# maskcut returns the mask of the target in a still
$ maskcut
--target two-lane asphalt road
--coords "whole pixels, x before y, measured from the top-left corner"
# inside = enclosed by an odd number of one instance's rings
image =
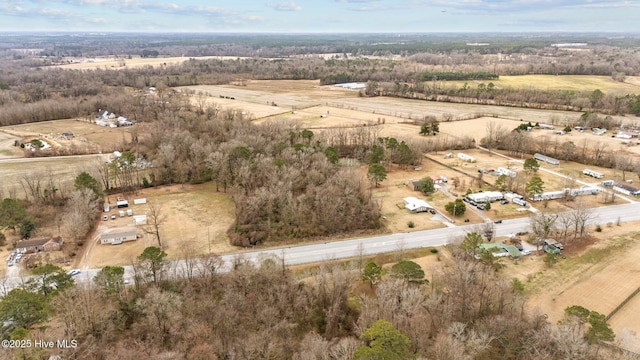
[[[239,256],[254,262],[265,256],[283,258],[286,265],[295,265],[355,257],[423,247],[436,247],[455,242],[461,240],[467,232],[473,231],[477,224],[456,227],[386,235],[320,243],[310,245],[288,246],[248,251],[222,255],[221,258],[228,268],[235,258]],[[601,207],[592,209],[592,216],[587,225],[593,226],[598,224],[615,223],[620,221],[624,227],[626,222],[640,220],[640,203],[625,204]],[[529,217],[505,220],[500,224],[495,224],[496,236],[505,236],[522,231],[529,231]],[[77,282],[82,283],[90,282],[100,269],[89,269],[83,271],[75,277]],[[8,277],[4,286],[6,291],[18,286],[24,279],[16,277]],[[168,265],[179,274],[184,272],[186,268],[184,260],[175,260]],[[125,266],[125,279],[133,280],[133,266]]]

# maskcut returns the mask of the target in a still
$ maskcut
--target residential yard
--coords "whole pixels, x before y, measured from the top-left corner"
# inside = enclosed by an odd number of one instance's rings
[[[596,238],[596,243],[583,249],[567,249],[567,259],[559,259],[559,263],[550,268],[543,264],[543,256],[531,256],[523,258],[517,265],[508,265],[504,272],[509,277],[517,277],[523,281],[526,290],[531,296],[528,305],[531,311],[536,308],[549,316],[549,321],[556,322],[562,317],[564,309],[569,306],[578,305],[607,315],[628,296],[640,286],[640,279],[637,275],[640,271],[640,264],[637,260],[640,255],[640,232],[632,230],[640,228],[640,221],[616,226],[603,226],[603,231],[598,233],[590,229],[590,234]],[[631,330],[640,335],[640,302],[636,296],[632,301],[626,304],[609,322],[616,334],[627,333]],[[640,339],[637,338],[622,346],[633,351],[640,351]],[[582,248],[579,244],[575,245]]]
[[[36,138],[49,142],[53,148],[59,147],[71,150],[83,151],[87,153],[102,153],[111,152],[115,150],[121,150],[123,141],[130,142],[132,137],[132,132],[138,131],[138,125],[124,127],[112,128],[99,126],[94,123],[92,118],[88,119],[67,119],[8,126],[0,128],[0,154],[5,151],[8,144],[14,150],[13,141],[9,144],[2,141],[2,133],[10,135],[15,139],[20,139],[24,142],[27,142],[34,138]],[[66,139],[60,135],[65,132],[70,132],[74,134],[74,139]]]
[[[210,253],[225,253],[237,249],[229,244],[226,232],[233,222],[233,204],[228,194],[215,192],[215,185],[211,183],[200,185],[177,185],[145,189],[130,197],[130,207],[134,215],[148,214],[150,205],[161,207],[161,216],[166,220],[160,227],[161,238],[169,259],[183,258],[187,255],[201,255]],[[138,226],[138,234],[144,236],[136,241],[124,243],[120,245],[102,245],[98,242],[89,249],[85,263],[91,268],[109,265],[130,265],[147,246],[158,246],[154,236],[144,232],[144,226]],[[118,209],[114,209],[106,215],[116,214],[116,220],[100,221],[98,234],[109,228],[133,225],[132,217],[117,217]],[[148,204],[133,205],[133,199],[146,198]],[[115,197],[111,196],[111,202],[115,203]]]

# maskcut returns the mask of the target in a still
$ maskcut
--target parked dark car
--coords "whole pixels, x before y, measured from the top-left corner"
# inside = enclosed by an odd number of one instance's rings
[[[428,209],[429,213],[434,214],[435,216],[436,212],[434,209],[429,209],[429,211]]]
[[[509,201],[507,200],[503,200],[500,202],[502,205],[509,204]]]
[[[470,200],[469,203],[473,206],[477,206],[478,205],[474,200]]]
[[[493,222],[496,224],[501,224],[502,222],[502,220],[497,220]]]

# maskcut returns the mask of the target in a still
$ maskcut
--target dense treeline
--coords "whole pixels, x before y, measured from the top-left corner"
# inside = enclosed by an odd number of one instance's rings
[[[437,80],[446,81],[469,80],[491,80],[498,79],[499,75],[487,72],[473,72],[469,73],[455,72],[427,72],[420,75],[420,79],[423,81],[428,81]]]
[[[229,191],[234,199],[236,220],[230,232],[232,244],[246,246],[290,238],[301,238],[350,232],[362,229],[376,229],[380,226],[378,206],[371,196],[367,184],[358,170],[340,166],[338,160],[340,156],[363,157],[376,139],[372,132],[345,132],[338,136],[315,136],[313,132],[286,125],[268,123],[257,126],[239,111],[226,110],[218,113],[210,108],[199,114],[187,105],[176,113],[170,111],[160,113],[152,128],[150,137],[140,141],[140,148],[154,164],[151,176],[151,184],[215,182],[221,191]],[[415,161],[413,157],[405,161]]]
[[[29,348],[16,351],[16,355],[24,358],[41,357],[57,353],[69,359],[124,359],[157,358],[186,359],[368,359],[387,350],[389,359],[420,358],[449,359],[532,359],[549,358],[596,359],[610,356],[599,348],[596,337],[586,337],[584,321],[570,310],[560,324],[552,324],[541,314],[526,315],[525,285],[518,281],[508,282],[496,275],[495,269],[462,250],[454,250],[451,261],[424,280],[425,274],[410,261],[399,262],[386,276],[379,265],[371,262],[363,269],[362,281],[356,277],[357,272],[346,271],[340,266],[322,265],[311,278],[300,281],[276,258],[263,258],[254,264],[240,258],[234,260],[228,273],[215,272],[223,265],[214,257],[199,259],[187,256],[184,270],[174,269],[165,259],[166,254],[156,248],[147,248],[135,263],[136,285],[123,286],[123,268],[107,267],[98,274],[93,287],[62,287],[54,293],[41,295],[38,288],[12,291],[0,304],[6,310],[18,314],[21,304],[39,310],[27,319],[19,318],[19,324],[27,327],[10,329],[13,339],[76,339],[78,347],[74,349],[55,349]],[[375,345],[370,338],[380,326],[384,320],[383,332],[373,336],[390,347]],[[49,283],[70,280],[54,271]],[[49,319],[58,326],[34,326]]]
[[[527,89],[498,88],[491,83],[460,87],[447,85],[447,81],[421,80],[423,73],[445,73],[466,74],[487,73],[487,67],[493,66],[485,60],[457,65],[425,65],[410,61],[371,59],[335,59],[325,60],[318,57],[297,58],[274,60],[259,58],[228,60],[191,60],[175,65],[118,70],[100,69],[81,71],[53,69],[31,71],[23,67],[27,61],[9,61],[7,67],[0,72],[0,104],[3,108],[0,118],[0,125],[5,125],[89,115],[98,108],[122,108],[122,112],[134,110],[121,101],[124,91],[132,92],[154,86],[159,88],[203,84],[224,84],[240,79],[270,79],[277,80],[320,79],[321,84],[330,84],[342,82],[370,82],[365,95],[399,96],[416,99],[574,110],[596,110],[614,114],[640,113],[640,98],[634,94],[620,94],[606,93],[596,101],[592,101],[591,92]],[[631,68],[621,70],[624,65],[617,62],[613,64],[605,62],[601,66],[609,66],[603,73],[612,76],[616,67],[620,74],[635,74],[640,66],[623,57]],[[542,66],[540,73],[555,73],[550,66],[561,66],[553,63]],[[491,74],[504,74],[510,72],[504,69],[492,69]],[[135,103],[146,101],[139,96],[134,98]],[[130,118],[145,117],[141,114],[136,114]],[[531,73],[526,69],[521,73]]]
[[[0,45],[0,55],[4,53],[15,58],[23,58],[23,53],[12,49],[41,49],[36,55],[46,57],[87,57],[120,54],[142,54],[144,50],[155,51],[164,56],[244,56],[275,57],[290,56],[300,54],[315,54],[348,53],[358,55],[374,55],[378,56],[399,55],[407,56],[413,54],[431,52],[435,54],[457,52],[487,54],[531,54],[542,49],[549,48],[551,41],[558,43],[587,43],[591,46],[613,46],[623,48],[633,48],[638,46],[638,38],[631,36],[621,36],[613,38],[602,34],[554,34],[553,39],[546,34],[539,36],[531,34],[403,34],[399,36],[395,34],[300,34],[296,35],[264,34],[259,36],[236,34],[173,34],[115,33],[104,35],[69,33],[59,33],[55,36],[17,33],[7,34]]]

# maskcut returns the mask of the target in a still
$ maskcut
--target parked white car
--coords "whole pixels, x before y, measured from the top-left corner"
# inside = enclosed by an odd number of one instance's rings
[[[67,274],[71,276],[74,276],[80,274],[81,271],[77,269],[74,269],[70,270]]]

